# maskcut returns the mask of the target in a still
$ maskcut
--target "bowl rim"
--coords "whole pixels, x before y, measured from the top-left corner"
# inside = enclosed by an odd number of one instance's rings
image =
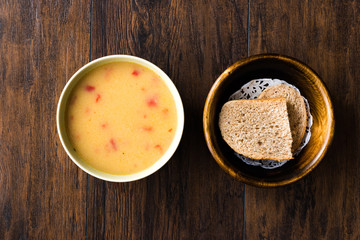
[[[172,81],[164,71],[154,64],[142,58],[130,55],[125,55],[120,54],[116,55],[110,55],[98,58],[91,61],[84,65],[73,74],[64,87],[58,101],[56,116],[57,131],[62,145],[67,154],[74,163],[81,169],[90,175],[99,179],[111,182],[130,182],[144,178],[156,172],[170,160],[180,143],[182,137],[184,126],[184,110],[182,101],[179,93],[176,87]],[[69,148],[71,145],[67,136],[64,117],[67,102],[69,95],[75,86],[82,78],[88,72],[102,65],[115,62],[129,62],[138,64],[152,71],[160,77],[169,89],[174,100],[177,112],[177,126],[174,137],[170,145],[162,157],[149,167],[137,173],[125,175],[116,175],[107,173],[96,169],[86,163],[78,156],[73,153]]]
[[[331,144],[333,139],[335,127],[335,123],[333,106],[328,89],[318,74],[310,67],[301,61],[292,57],[280,54],[270,53],[260,54],[254,55],[241,59],[230,66],[216,79],[209,92],[205,102],[203,113],[203,130],[207,146],[212,156],[220,167],[231,176],[240,181],[247,184],[258,187],[277,187],[287,185],[301,179],[311,172],[322,160]],[[211,100],[219,87],[229,75],[242,66],[261,59],[269,59],[267,60],[275,59],[291,65],[299,69],[299,68],[305,73],[310,75],[314,81],[315,85],[318,86],[321,95],[324,99],[329,120],[329,127],[325,136],[323,147],[321,148],[319,152],[310,163],[311,165],[303,171],[296,175],[288,179],[284,179],[279,181],[272,181],[270,182],[265,179],[260,180],[254,179],[249,180],[247,177],[242,175],[239,171],[235,171],[232,166],[228,165],[221,159],[214,146],[209,130],[210,121],[209,114],[211,110]]]

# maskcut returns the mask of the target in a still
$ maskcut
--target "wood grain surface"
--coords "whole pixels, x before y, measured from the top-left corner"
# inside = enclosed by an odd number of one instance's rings
[[[94,1],[46,1],[2,0],[0,7],[0,239],[360,239],[360,164],[359,157],[360,111],[358,106],[360,90],[358,78],[360,55],[359,27],[360,5],[357,1],[248,0],[228,1],[140,1]],[[223,70],[248,54],[274,52],[292,56],[307,63],[321,75],[332,96],[335,110],[336,126],[334,142],[321,164],[306,178],[289,186],[273,189],[259,189],[242,184],[224,173],[212,158],[205,144],[202,129],[202,110],[210,87]],[[185,130],[180,146],[170,161],[156,173],[144,179],[129,183],[110,183],[93,178],[82,171],[68,158],[60,143],[56,129],[56,106],[63,87],[74,72],[90,60],[110,54],[131,54],[147,59],[162,68],[171,78],[181,94],[185,110]]]
[[[85,1],[74,3],[67,2],[33,1],[0,1],[0,94],[1,98],[0,107],[0,239],[78,239],[85,238],[86,232],[86,198],[87,176],[71,162],[62,148],[56,130],[56,110],[57,102],[63,87],[75,70],[87,62],[89,58],[89,49],[90,17],[89,4]]]
[[[289,55],[295,57],[311,66],[323,79],[332,97],[335,113],[336,126],[333,144],[319,166],[303,180],[289,186],[275,189],[260,189],[246,186],[245,197],[245,239],[360,239],[360,187],[359,183],[360,169],[359,153],[360,115],[359,101],[360,89],[358,76],[360,75],[360,57],[359,27],[360,3],[355,1],[281,1],[251,0],[249,51],[250,55],[265,52],[274,52]]]

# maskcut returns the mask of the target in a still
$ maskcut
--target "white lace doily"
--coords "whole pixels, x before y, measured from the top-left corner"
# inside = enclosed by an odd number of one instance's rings
[[[265,78],[263,79],[256,79],[249,82],[244,85],[237,91],[230,96],[229,100],[248,99],[256,99],[260,94],[264,90],[269,87],[278,85],[283,84],[290,86],[296,89],[300,93],[299,89],[292,85],[282,80],[276,79]],[[261,160],[256,160],[248,158],[240,154],[234,152],[234,154],[244,162],[249,165],[255,166],[259,166],[265,169],[273,169],[279,167],[283,165],[290,160],[282,161],[277,161],[265,159]],[[298,155],[302,149],[306,146],[310,139],[311,135],[311,127],[313,123],[313,119],[310,110],[309,104],[306,98],[303,97],[305,103],[307,114],[307,122],[306,131],[299,148],[295,151],[294,156]]]

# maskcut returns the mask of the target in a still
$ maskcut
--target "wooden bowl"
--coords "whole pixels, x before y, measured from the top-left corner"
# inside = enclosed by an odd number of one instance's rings
[[[295,59],[286,56],[270,54],[263,54],[249,57],[239,61],[232,65],[221,74],[212,87],[207,97],[203,114],[203,125],[205,137],[209,150],[216,161],[228,174],[241,181],[248,184],[261,187],[272,187],[285,185],[297,181],[306,175],[318,165],[324,156],[332,140],[334,131],[334,121],[332,104],[327,90],[320,78],[314,71],[304,64]],[[266,169],[256,166],[251,166],[246,164],[236,157],[233,151],[222,138],[218,124],[220,110],[224,103],[227,102],[230,95],[242,87],[246,83],[257,78],[275,78],[283,80],[297,87],[303,96],[308,100],[313,118],[313,124],[311,130],[311,137],[309,142],[299,155],[282,166],[274,169]]]

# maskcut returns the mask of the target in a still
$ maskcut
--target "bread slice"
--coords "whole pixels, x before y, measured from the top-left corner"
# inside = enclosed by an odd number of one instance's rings
[[[284,84],[280,84],[266,89],[259,95],[258,99],[264,99],[280,97],[285,97],[287,101],[287,108],[289,116],[290,126],[293,140],[292,151],[293,153],[298,149],[305,134],[307,123],[307,113],[305,103],[303,98],[297,90],[290,86]]]
[[[285,98],[271,98],[273,99],[237,100],[230,101],[224,104],[221,110],[219,118],[219,125],[222,137],[229,146],[236,152],[252,159],[269,159],[279,161],[288,160],[293,158],[291,150],[292,140]]]

